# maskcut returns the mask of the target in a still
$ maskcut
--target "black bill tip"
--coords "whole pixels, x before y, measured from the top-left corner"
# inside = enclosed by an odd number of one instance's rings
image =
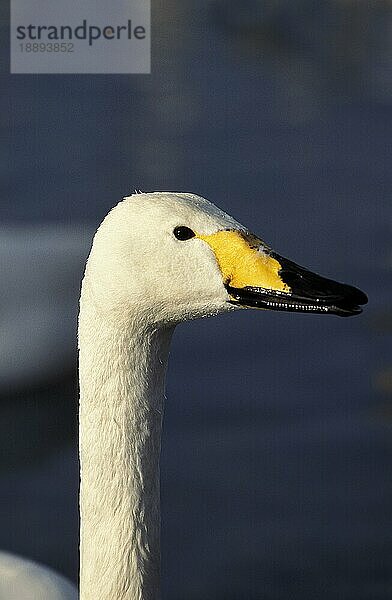
[[[367,303],[368,299],[365,293],[355,287],[326,278],[312,272],[276,254],[271,253],[272,257],[278,261],[281,266],[278,274],[282,281],[289,287],[290,291],[286,292],[249,286],[242,288],[236,288],[226,285],[227,291],[230,297],[230,302],[244,306],[274,310],[320,314],[332,314],[344,317],[357,315],[362,312],[361,306]]]

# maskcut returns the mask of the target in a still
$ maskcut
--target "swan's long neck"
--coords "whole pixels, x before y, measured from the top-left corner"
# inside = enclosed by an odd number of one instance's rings
[[[82,290],[79,330],[80,362],[80,447],[81,481],[80,493],[81,539],[80,598],[84,600],[157,600],[160,595],[160,539],[159,464],[165,374],[172,329],[150,330],[137,324],[136,320],[126,328],[107,322],[94,308],[85,283]]]

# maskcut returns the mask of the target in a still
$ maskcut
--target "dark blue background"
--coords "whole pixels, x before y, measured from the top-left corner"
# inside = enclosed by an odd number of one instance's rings
[[[245,2],[152,2],[152,75],[137,76],[8,75],[7,14],[2,19],[1,134],[4,155],[1,168],[1,211],[3,227],[20,227],[21,223],[76,225],[92,231],[112,205],[134,189],[189,191],[205,196],[259,234],[280,253],[327,276],[359,286],[370,295],[365,314],[354,319],[249,311],[180,326],[175,334],[169,370],[162,461],[163,598],[175,600],[387,600],[392,597],[391,544],[391,377],[391,253],[392,25],[390,4],[379,2]],[[43,562],[76,579],[78,553],[76,403],[75,358],[33,389],[0,391],[3,408],[0,515],[0,547]],[[81,274],[75,271],[75,290]]]

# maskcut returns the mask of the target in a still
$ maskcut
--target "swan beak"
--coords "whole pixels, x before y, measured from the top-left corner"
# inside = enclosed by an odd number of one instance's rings
[[[322,277],[275,253],[258,238],[249,233],[236,230],[222,230],[210,235],[196,235],[208,244],[214,253],[221,272],[228,295],[228,302],[245,307],[285,311],[327,314],[334,314],[340,316],[352,316],[362,312],[361,304],[367,304],[367,295],[357,288]]]

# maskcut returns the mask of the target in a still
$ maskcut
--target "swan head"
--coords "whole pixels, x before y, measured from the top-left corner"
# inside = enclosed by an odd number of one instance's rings
[[[86,269],[85,280],[97,311],[126,325],[130,318],[149,325],[172,324],[189,319],[208,316],[245,307],[347,316],[361,313],[360,306],[367,301],[366,295],[356,288],[321,277],[276,254],[270,247],[234,219],[203,198],[189,193],[154,192],[150,193],[138,193],[123,199],[106,217],[96,233]]]

